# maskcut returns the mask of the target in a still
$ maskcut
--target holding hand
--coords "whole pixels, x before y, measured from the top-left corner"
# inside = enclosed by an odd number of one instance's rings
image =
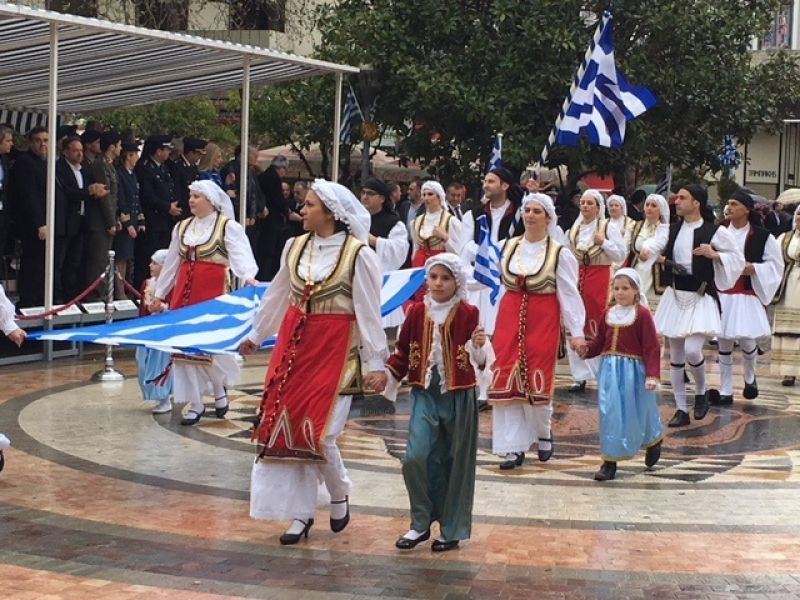
[[[154,297],[148,308],[151,313],[158,313],[162,312],[166,310],[166,306],[162,300],[158,298]]]
[[[181,208],[178,206],[178,202],[177,201],[170,203],[169,215],[173,216],[181,216],[182,212],[183,212]]]
[[[382,393],[386,387],[387,383],[387,376],[385,371],[371,371],[364,378],[364,385],[365,391],[371,391],[377,393]]]
[[[26,338],[28,334],[23,330],[18,328],[8,334],[8,339],[10,340],[20,348]]]
[[[472,343],[475,348],[480,348],[484,346],[487,340],[487,335],[484,328],[479,325],[472,334],[471,339]]]
[[[652,377],[647,377],[645,385],[645,389],[648,391],[653,391],[657,389],[659,381],[656,378]]]
[[[238,349],[239,354],[244,355],[252,355],[256,353],[258,349],[258,347],[255,343],[248,339],[245,339],[240,345]]]
[[[596,246],[602,246],[606,238],[605,237],[601,232],[597,231],[594,235],[593,241]]]
[[[447,242],[449,239],[449,235],[438,225],[433,228],[432,232],[431,237],[435,237],[439,239],[444,242]]]
[[[701,244],[691,252],[694,256],[702,256],[709,259],[714,260],[719,260],[720,254],[709,244]]]
[[[643,249],[640,253],[639,256],[640,260],[645,262],[650,259],[652,255],[651,251],[647,249]]]
[[[743,274],[747,276],[751,276],[755,274],[755,269],[753,264],[748,262],[747,261],[743,270]]]
[[[582,357],[586,354],[587,350],[587,344],[584,337],[572,337],[570,341],[570,346],[578,355]]]

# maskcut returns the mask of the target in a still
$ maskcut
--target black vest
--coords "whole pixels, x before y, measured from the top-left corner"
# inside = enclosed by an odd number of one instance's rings
[[[517,221],[515,221],[519,207],[512,202],[501,219],[498,234],[498,242],[503,240],[522,235],[524,232],[524,225],[521,218]],[[475,225],[473,239],[476,244],[480,241],[480,228],[477,221],[482,214],[486,216],[490,233],[492,229],[492,216],[489,204],[487,203],[482,212],[478,211],[473,211]]]
[[[751,224],[749,232],[745,242],[744,253],[746,262],[753,263],[763,263],[763,256],[766,244],[771,233],[764,228],[755,226]],[[751,276],[743,276],[745,289],[752,290]]]
[[[670,268],[665,268],[659,277],[662,285],[672,287],[676,290],[702,292],[710,295],[719,303],[717,290],[714,281],[714,274],[713,261],[705,257],[692,255],[692,275],[676,275]],[[702,225],[693,231],[693,248],[697,248],[702,244],[710,244],[713,237],[717,230],[718,226],[712,222],[704,221]],[[668,242],[664,252],[665,259],[673,261],[674,246],[683,222],[679,221],[670,225]]]
[[[380,238],[388,238],[390,231],[396,224],[400,222],[400,218],[393,212],[382,210],[381,212],[371,216],[370,234]]]

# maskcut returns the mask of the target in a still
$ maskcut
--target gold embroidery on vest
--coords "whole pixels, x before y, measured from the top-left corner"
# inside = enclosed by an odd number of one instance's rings
[[[562,245],[549,237],[545,240],[545,257],[538,271],[525,277],[525,291],[529,293],[544,294],[555,293],[557,285],[556,274]],[[503,283],[507,289],[514,291],[523,291],[519,284],[519,276],[510,271],[510,263],[515,253],[519,250],[523,237],[519,236],[509,240],[503,250],[503,257],[501,261],[501,275]]]
[[[437,238],[432,237],[426,238],[422,238],[421,233],[423,222],[424,224],[425,212],[423,214],[415,218],[414,227],[413,229],[415,242],[418,248],[425,248],[430,250],[445,249],[445,242]],[[450,222],[451,216],[448,211],[442,208],[442,213],[438,225],[440,228],[449,233]]]
[[[225,229],[229,219],[222,215],[218,214],[215,220],[211,235],[207,241],[194,247],[194,253],[193,260],[223,264],[228,265],[228,251],[225,242]],[[197,218],[194,217],[181,221],[178,226],[179,251],[183,260],[189,260],[190,248],[184,241],[184,234],[188,228]]]
[[[569,235],[573,252],[580,263],[586,265],[608,265],[612,263],[604,252],[601,246],[594,244],[587,250],[582,250],[577,248],[580,229],[582,223],[575,223],[571,229]],[[601,233],[608,240],[607,230],[609,221],[605,219],[599,219],[596,231]]]

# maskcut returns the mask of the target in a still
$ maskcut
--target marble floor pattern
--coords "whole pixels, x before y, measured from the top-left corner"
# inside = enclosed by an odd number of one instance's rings
[[[248,516],[248,490],[253,451],[248,440],[269,355],[257,355],[245,364],[226,419],[205,418],[197,428],[180,427],[180,413],[154,416],[140,399],[130,352],[119,352],[117,366],[130,377],[122,384],[90,384],[91,374],[100,368],[100,356],[0,369],[0,431],[13,440],[0,481],[0,599],[169,599],[272,598],[284,600],[395,598],[442,599],[644,599],[800,598],[800,388],[783,388],[766,363],[759,371],[760,398],[713,410],[704,421],[668,433],[661,462],[649,471],[641,458],[621,464],[615,481],[601,484],[591,479],[599,464],[596,394],[591,387],[584,396],[565,393],[568,377],[563,365],[559,370],[559,394],[554,418],[555,458],[539,463],[534,449],[522,469],[502,473],[491,450],[491,412],[481,413],[473,537],[456,552],[432,554],[428,543],[406,554],[394,549],[394,540],[408,528],[408,503],[400,471],[410,407],[407,393],[394,405],[377,396],[355,400],[341,446],[354,485],[351,524],[340,534],[331,533],[322,508],[308,540],[293,547],[281,547],[277,539],[286,524],[251,521]],[[665,420],[673,412],[666,382],[660,402]],[[710,359],[710,385],[719,381]]]

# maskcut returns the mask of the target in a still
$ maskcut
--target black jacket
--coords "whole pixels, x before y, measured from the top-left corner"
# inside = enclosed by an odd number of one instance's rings
[[[778,213],[771,211],[764,219],[764,226],[771,234],[777,238],[780,234],[790,231],[792,228],[792,219],[790,215],[782,211]]]
[[[80,233],[83,219],[81,209],[85,210],[86,204],[89,200],[88,188],[89,184],[89,179],[86,173],[81,170],[83,175],[83,188],[79,187],[77,179],[73,170],[64,157],[57,159],[56,166],[56,195],[55,232],[56,236],[72,236]]]
[[[174,200],[174,183],[166,166],[157,164],[150,157],[139,160],[134,170],[139,183],[139,195],[148,230],[152,232],[171,232],[174,220],[169,213],[170,205]]]
[[[35,233],[38,228],[46,225],[46,197],[47,161],[28,151],[20,154],[11,170],[10,179],[9,198],[12,208],[12,214],[23,231],[19,232],[28,234]]]
[[[271,166],[259,176],[259,183],[261,187],[269,214],[264,221],[264,226],[269,230],[281,231],[287,219],[288,211],[285,205],[282,192],[282,182],[277,170]]]
[[[189,197],[189,191],[188,186],[198,178],[198,169],[196,165],[190,165],[182,155],[176,160],[172,161],[168,161],[167,165],[174,183],[174,197],[182,211],[181,219],[191,217],[188,201]]]

